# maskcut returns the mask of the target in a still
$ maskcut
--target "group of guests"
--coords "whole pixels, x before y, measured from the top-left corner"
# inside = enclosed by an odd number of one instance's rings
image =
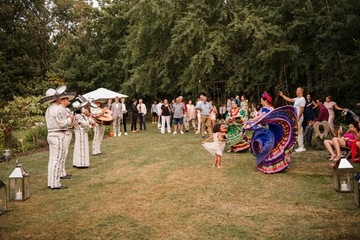
[[[341,110],[347,110],[349,109],[339,107],[331,98],[331,96],[326,96],[325,101],[317,98],[316,102],[312,100],[310,95],[304,96],[304,90],[301,86],[296,89],[296,97],[290,98],[280,91],[278,95],[286,101],[292,103],[295,110],[297,125],[297,138],[298,148],[295,149],[295,152],[302,152],[306,151],[305,146],[311,146],[311,141],[314,130],[314,125],[318,122],[329,126],[329,130],[334,137],[332,139],[324,141],[324,145],[331,155],[330,160],[336,161],[340,159],[341,153],[341,147],[352,148],[353,158],[354,160],[354,153],[360,152],[360,122],[353,121],[349,124],[349,128],[342,137],[343,129],[340,127],[337,131],[337,135],[335,135],[334,122],[335,116],[334,109]],[[214,167],[219,166],[218,156],[221,156],[222,150],[224,146],[224,141],[230,142],[234,138],[238,137],[242,138],[242,144],[247,143],[245,138],[240,134],[243,124],[250,124],[255,122],[274,109],[271,96],[265,91],[260,100],[262,107],[259,109],[252,105],[249,109],[246,104],[242,104],[246,98],[242,97],[241,100],[237,97],[231,101],[232,107],[230,110],[226,109],[225,126],[219,126],[225,128],[231,123],[233,118],[241,121],[238,125],[240,132],[235,129],[227,128],[226,141],[221,135],[211,137],[203,142],[204,146],[211,154],[215,155]],[[319,107],[319,115],[315,119],[314,109]],[[209,139],[214,139],[214,143],[206,143]],[[248,115],[251,119],[246,119]],[[227,103],[227,108],[230,103]],[[304,127],[305,129],[305,137],[304,134]]]
[[[348,109],[339,107],[336,102],[332,101],[331,96],[326,96],[325,101],[318,99],[314,102],[311,98],[310,94],[307,95],[306,100],[303,96],[304,89],[300,87],[296,90],[297,97],[292,99],[286,96],[281,92],[278,94],[287,101],[294,102],[294,106],[297,110],[298,114],[298,135],[297,139],[299,147],[294,151],[301,152],[306,151],[305,146],[310,147],[311,143],[312,135],[314,131],[314,126],[316,123],[320,123],[324,126],[329,128],[330,134],[334,137],[331,139],[324,140],[324,145],[331,155],[329,160],[338,161],[341,157],[341,148],[346,147],[352,149],[353,157],[354,158],[355,153],[360,151],[360,122],[353,121],[349,124],[349,128],[342,137],[343,131],[342,125],[337,129],[337,133],[335,132],[334,123],[335,116],[334,109],[344,111],[348,111]],[[319,113],[317,118],[314,117],[314,109],[319,107]],[[305,136],[303,129],[303,121],[305,121]],[[327,129],[323,130],[327,132]]]

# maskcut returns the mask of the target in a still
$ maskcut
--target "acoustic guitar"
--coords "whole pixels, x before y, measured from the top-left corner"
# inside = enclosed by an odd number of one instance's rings
[[[97,124],[106,125],[111,125],[114,119],[113,120],[112,112],[111,110],[105,109],[105,111],[103,111],[103,113],[99,116],[94,118],[94,119]]]

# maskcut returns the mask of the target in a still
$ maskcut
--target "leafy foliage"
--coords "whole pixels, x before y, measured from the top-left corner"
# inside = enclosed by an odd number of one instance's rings
[[[33,5],[19,1],[6,2],[1,4],[1,38],[5,43],[0,50],[0,74],[5,84],[1,90],[7,99],[28,93],[38,94],[40,89],[65,82],[70,89],[81,94],[102,86],[125,93],[133,97],[141,97],[145,99],[171,97],[181,94],[193,98],[200,92],[205,92],[217,102],[224,100],[226,95],[245,94],[253,101],[258,101],[260,91],[267,90],[276,97],[278,89],[292,96],[297,86],[302,86],[315,97],[330,95],[342,106],[354,107],[354,99],[358,102],[358,93],[352,90],[360,87],[359,75],[360,35],[360,6],[357,0],[341,1],[284,0],[266,1],[214,0],[163,0],[99,1],[100,8],[92,8],[86,0],[46,1],[36,0]],[[16,18],[11,14],[15,10],[27,18]],[[36,9],[37,19],[30,9]],[[18,48],[22,51],[12,51]]]
[[[48,11],[45,6],[44,0],[24,1],[18,0],[12,1],[0,1],[0,43],[0,93],[3,100],[10,100],[15,96],[24,96],[38,94],[44,92],[44,79],[50,62],[52,51],[52,47],[49,41],[50,30],[47,26],[48,20]],[[5,104],[1,100],[0,103]]]

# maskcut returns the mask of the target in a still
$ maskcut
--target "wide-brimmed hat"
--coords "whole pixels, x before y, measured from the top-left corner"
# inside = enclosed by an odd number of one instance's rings
[[[80,103],[79,101],[75,101],[72,105],[72,107],[74,110],[75,111],[80,109],[84,107],[88,104],[88,101]]]
[[[54,101],[58,98],[60,94],[64,93],[66,89],[66,86],[64,85],[62,85],[55,89],[51,88],[49,88],[46,92],[46,96],[39,100],[40,105],[41,104],[45,104],[50,103]]]
[[[74,99],[76,95],[76,94],[75,92],[71,92],[67,93],[65,92],[61,94],[58,96],[59,99],[68,98],[69,100],[70,101]]]
[[[81,103],[85,102],[88,102],[88,100],[84,97],[82,95],[78,94],[79,95],[75,98],[78,99]]]
[[[93,99],[91,98],[90,97],[88,101],[85,97],[81,96],[83,95],[79,95],[75,98],[77,99],[82,103],[87,103],[83,106],[89,105],[94,108],[95,108],[99,107],[95,104]]]
[[[98,108],[98,105],[96,104],[97,102],[100,103],[102,102],[99,100],[94,100],[93,98],[89,98],[88,100],[91,107],[96,108]]]

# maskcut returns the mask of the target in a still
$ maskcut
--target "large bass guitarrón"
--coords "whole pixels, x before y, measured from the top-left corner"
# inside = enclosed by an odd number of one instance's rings
[[[97,124],[106,125],[111,125],[113,121],[114,120],[112,115],[112,111],[105,108],[100,116],[94,118],[94,120]]]

